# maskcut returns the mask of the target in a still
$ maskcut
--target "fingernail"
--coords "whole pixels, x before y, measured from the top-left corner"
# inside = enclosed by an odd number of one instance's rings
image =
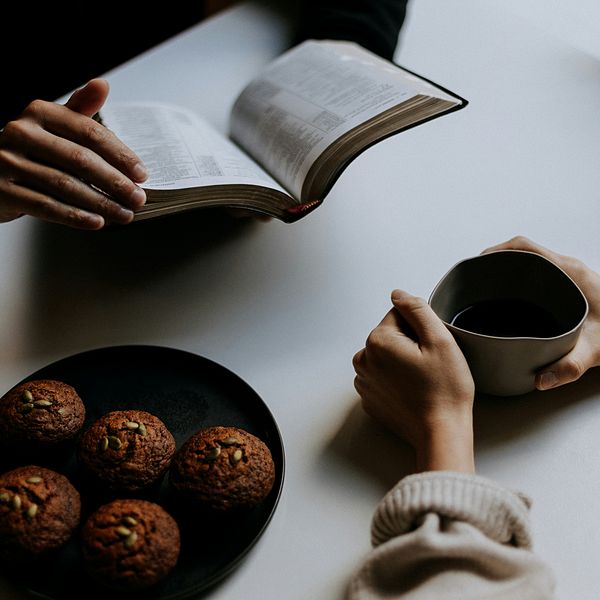
[[[133,178],[137,181],[143,181],[148,178],[148,173],[146,169],[142,163],[137,163],[132,170],[132,174]]]
[[[539,381],[538,389],[545,390],[554,387],[559,383],[559,379],[555,373],[551,371],[540,374]]]
[[[136,188],[131,195],[131,198],[133,202],[135,207],[140,207],[145,204],[146,200],[146,196],[145,192],[142,188],[136,187]]]
[[[90,215],[85,217],[85,221],[87,226],[91,229],[101,229],[105,225],[105,221],[103,217],[95,214]]]
[[[128,223],[132,221],[134,217],[134,212],[124,208],[119,208],[117,217],[119,222],[122,223]]]

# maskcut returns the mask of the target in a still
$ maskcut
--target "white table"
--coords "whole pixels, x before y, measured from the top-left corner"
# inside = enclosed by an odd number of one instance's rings
[[[388,488],[407,471],[411,458],[405,446],[363,417],[354,388],[351,358],[389,307],[389,292],[396,286],[426,297],[452,263],[517,234],[524,234],[557,251],[577,256],[599,271],[600,176],[599,61],[493,1],[469,0],[451,3],[415,0],[400,39],[397,61],[465,96],[471,103],[466,109],[395,136],[369,149],[347,168],[319,209],[292,226],[278,222],[241,224],[219,233],[202,227],[201,219],[182,222],[183,236],[175,227],[141,226],[121,235],[77,232],[25,219],[0,226],[0,386],[3,392],[34,370],[61,357],[95,347],[138,343],[177,347],[209,357],[239,374],[261,395],[278,421],[285,443],[288,466],[282,499],[270,526],[248,557],[208,598],[277,600],[340,599],[350,574],[369,547],[369,526],[373,508]],[[569,388],[517,398],[476,402],[478,472],[528,493],[535,500],[532,514],[537,552],[554,566],[561,598],[596,599],[597,558],[600,554],[600,481],[597,458],[600,453],[600,374],[597,369]],[[239,90],[261,67],[286,47],[289,29],[285,18],[257,5],[243,4],[194,28],[110,73],[111,98],[171,100],[195,109],[225,131],[228,110]]]

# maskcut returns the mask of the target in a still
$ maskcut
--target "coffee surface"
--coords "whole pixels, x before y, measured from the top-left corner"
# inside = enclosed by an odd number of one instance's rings
[[[488,300],[479,302],[465,308],[456,314],[450,322],[455,326],[468,331],[480,334],[498,337],[534,337],[547,338],[557,336],[565,332],[558,321],[546,308],[525,300],[507,298],[509,299]]]

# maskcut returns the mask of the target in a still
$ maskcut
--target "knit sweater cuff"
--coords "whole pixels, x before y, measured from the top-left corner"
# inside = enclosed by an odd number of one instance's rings
[[[421,473],[405,477],[384,497],[373,518],[371,530],[372,545],[376,546],[392,538],[412,530],[419,525],[424,515],[434,513],[451,520],[466,522],[476,527],[490,538],[498,542],[528,549],[532,547],[529,524],[529,508],[532,502],[524,495],[511,491],[488,479],[479,476],[447,471]]]

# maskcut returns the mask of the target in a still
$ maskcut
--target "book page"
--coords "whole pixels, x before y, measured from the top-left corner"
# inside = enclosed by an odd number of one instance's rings
[[[210,124],[184,108],[160,103],[113,103],[102,108],[100,112],[103,123],[141,158],[149,172],[149,177],[143,184],[143,188],[166,190],[216,185],[239,184],[259,185],[285,192],[280,185],[228,139],[213,128]]]
[[[243,90],[233,106],[230,121],[230,136],[295,196],[299,197],[304,179],[314,161],[338,137],[373,117],[419,94],[426,94],[449,99],[456,103],[456,99],[435,87],[351,42],[321,41],[309,40],[290,50],[274,61]]]

